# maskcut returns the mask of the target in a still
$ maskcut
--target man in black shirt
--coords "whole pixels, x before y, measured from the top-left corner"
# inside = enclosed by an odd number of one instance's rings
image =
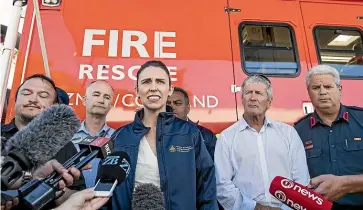
[[[16,91],[15,98],[15,116],[9,124],[1,124],[1,149],[2,151],[7,140],[11,138],[15,133],[22,129],[33,119],[37,116],[45,109],[60,101],[58,95],[59,90],[56,87],[54,82],[49,78],[43,75],[39,74],[35,74],[25,79],[25,80],[19,87]],[[77,151],[72,144],[68,144],[66,148],[57,154],[54,158],[55,159],[62,164],[76,153]],[[65,196],[60,198],[60,202],[69,197],[73,190],[80,190],[85,189],[84,177],[83,179],[82,175],[69,189]]]
[[[49,78],[43,75],[35,74],[25,79],[25,80],[19,87],[16,91],[15,100],[15,116],[9,124],[1,125],[2,147],[6,142],[10,138],[19,130],[23,128],[33,119],[37,116],[45,109],[58,102],[58,98],[56,88],[54,82]]]
[[[15,125],[14,120],[13,120],[8,124],[1,124],[1,151],[2,151],[5,145],[6,141],[14,135],[18,130],[18,129]]]

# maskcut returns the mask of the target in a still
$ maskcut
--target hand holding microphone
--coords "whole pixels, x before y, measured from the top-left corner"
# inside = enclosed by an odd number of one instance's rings
[[[75,168],[76,167],[71,167],[67,170],[64,166],[54,159],[52,159],[42,166],[35,171],[33,175],[34,179],[41,179],[45,178],[52,173],[55,172],[60,175],[61,175],[62,179],[62,180],[59,181],[59,186],[57,188],[62,189],[68,186],[72,186],[74,181],[79,179],[81,175],[81,171]],[[84,170],[91,169],[92,165],[88,164],[86,166],[81,169]]]
[[[94,189],[88,189],[78,192],[74,194],[66,201],[62,205],[55,209],[56,210],[66,209],[71,210],[95,210],[101,208],[109,199],[115,187],[124,181],[127,177],[129,173],[130,169],[130,157],[124,152],[114,152],[104,158],[101,163],[97,176],[98,181]]]
[[[94,189],[88,189],[78,192],[74,194],[66,201],[62,205],[55,209],[56,210],[66,209],[71,210],[95,210],[101,208],[109,199],[112,193],[116,186],[123,182],[127,177],[129,173],[130,169],[130,157],[124,152],[114,152],[101,161],[101,164],[97,176],[97,183]]]
[[[278,176],[273,179],[273,180],[270,186],[269,192],[275,197],[283,203],[293,209],[300,210],[302,209],[307,210],[331,210],[332,206],[332,203],[317,193],[307,187],[288,179]]]
[[[102,207],[109,199],[109,197],[95,197],[96,195],[93,189],[89,188],[90,189],[83,190],[76,193],[70,196],[70,198],[64,202],[64,203],[55,209],[53,210],[61,210],[65,209],[70,210],[96,210]]]
[[[18,132],[6,142],[4,152],[6,156],[2,162],[1,167],[1,190],[7,190],[23,176],[23,171],[31,171],[43,165],[54,157],[61,149],[67,145],[74,134],[80,128],[80,123],[71,107],[61,104],[63,105],[54,105],[44,111],[30,122],[26,127]]]
[[[333,202],[339,199],[350,192],[350,188],[348,188],[346,184],[345,184],[347,180],[347,177],[331,175],[332,174],[325,174],[327,175],[322,175],[312,178],[309,187],[314,189],[315,192],[322,195],[323,196],[327,199]]]
[[[74,185],[73,184],[74,180],[78,180],[81,174],[80,170],[77,169],[73,167],[67,170],[64,166],[54,159],[52,159],[44,164],[44,165],[39,167],[33,174],[33,179],[41,179],[45,178],[49,175],[54,172],[60,175],[61,175],[62,179],[59,183],[59,189],[62,189],[68,186]],[[20,179],[12,185],[12,186],[8,189],[13,190],[17,189],[21,187],[21,181]],[[86,170],[91,168],[91,165],[87,164],[82,170]]]
[[[50,202],[56,199],[56,192],[59,188],[58,189],[58,185],[62,178],[63,177],[56,174],[57,173],[53,173],[42,180],[31,182],[19,189],[20,199],[21,197],[21,202],[25,204],[28,208],[35,209],[41,209]],[[68,169],[72,165],[77,164],[73,167],[76,169],[81,169],[90,162],[93,158],[98,157],[103,157],[112,151],[113,147],[111,139],[106,138],[98,138],[91,140],[76,154],[64,163],[63,166]],[[77,162],[82,157],[81,161]]]
[[[73,167],[68,170],[64,168],[62,164],[61,164],[56,160],[52,159],[45,164],[39,168],[34,172],[33,177],[35,179],[41,179],[46,177],[53,172],[56,172],[62,176],[62,180],[59,183],[59,188],[63,190],[66,186],[70,186],[73,185],[74,180],[76,180],[80,177],[81,173],[81,172]],[[2,196],[8,197],[10,198],[8,198],[6,203],[2,203],[2,210],[8,210],[15,206],[19,204],[19,199],[16,197],[9,197],[9,195],[8,196],[7,192],[3,192]],[[90,169],[92,165],[87,165],[87,166],[82,169]],[[16,187],[13,189],[15,189],[21,186],[19,185],[15,184],[11,187]],[[16,195],[13,196],[17,196],[17,193]]]

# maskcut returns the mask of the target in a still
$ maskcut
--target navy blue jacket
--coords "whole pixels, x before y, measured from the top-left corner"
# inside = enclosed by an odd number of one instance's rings
[[[189,122],[179,119],[174,116],[172,112],[164,112],[159,114],[157,122],[156,139],[157,156],[160,176],[160,187],[164,197],[165,210],[177,209],[184,210],[200,209],[211,210],[217,209],[215,171],[214,164],[205,146],[200,132],[196,126]],[[134,122],[117,129],[114,134],[114,151],[125,151],[130,157],[131,161],[131,170],[126,180],[122,183],[114,190],[112,198],[112,209],[116,209],[127,210],[131,209],[132,193],[134,188],[135,172],[137,161],[139,145],[141,140],[151,128],[144,126],[141,120],[143,116],[143,108],[136,113]]]
[[[200,131],[202,135],[206,148],[208,151],[213,161],[214,161],[214,154],[217,138],[215,134],[210,130],[209,129],[198,124],[198,122],[196,123],[194,123]]]

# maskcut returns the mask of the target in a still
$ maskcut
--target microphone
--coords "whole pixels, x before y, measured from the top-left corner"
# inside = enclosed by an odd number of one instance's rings
[[[302,209],[307,210],[331,210],[333,204],[329,201],[318,194],[312,190],[300,184],[286,178],[280,176],[276,176],[273,180],[270,186],[269,192],[280,201],[288,206],[293,209],[300,210]]]
[[[94,188],[95,196],[98,197],[111,197],[112,193],[116,186],[123,182],[127,177],[130,171],[130,158],[127,153],[120,151],[111,154],[101,161],[99,169],[97,175],[97,182]]]
[[[165,209],[163,205],[163,197],[162,193],[158,187],[153,184],[149,183],[143,183],[138,185],[135,189],[133,194],[132,205],[132,209],[135,210],[153,209],[154,210],[163,210]]]
[[[83,159],[79,162],[75,166],[76,169],[80,169],[83,167],[93,159],[96,157],[100,158],[104,158],[113,151],[113,143],[109,138],[101,137],[94,137],[88,136],[84,138],[78,144],[80,148],[80,151],[73,156],[65,162],[64,161],[63,166],[67,169],[71,166],[75,164],[79,159]],[[61,176],[55,177],[58,173],[54,172],[48,176],[44,181],[50,183],[50,182],[57,183],[61,180]],[[31,188],[23,190],[22,194],[29,192],[29,189],[34,189],[34,186]],[[84,157],[84,155],[88,155],[89,156]],[[74,147],[73,143],[71,143],[73,146]]]
[[[80,150],[80,151],[85,150],[91,151],[92,152],[97,151],[100,153],[97,153],[99,157],[104,158],[108,155],[112,153],[113,147],[113,142],[109,139],[111,138],[101,137],[90,137],[90,136],[80,141],[82,142],[78,143]]]
[[[38,180],[33,180],[20,188],[19,193],[21,202],[31,209],[35,209],[37,210],[42,208],[50,202],[56,199],[56,192],[58,189],[58,184],[62,177],[55,172],[54,172],[46,178],[40,181]],[[83,139],[80,143],[79,142],[81,150],[71,158],[64,163],[63,166],[68,169],[68,168],[76,163],[75,169],[80,169],[90,162],[93,158],[97,157],[101,158],[105,158],[106,155],[111,153],[113,149],[113,144],[111,139],[102,137],[91,137]],[[113,169],[112,173],[115,173],[115,169]],[[80,159],[82,161],[75,163]]]
[[[118,185],[124,181],[127,177],[130,171],[131,163],[129,155],[127,153],[120,151],[118,151],[110,154],[101,161],[98,171],[96,179],[99,182],[108,182],[108,183],[117,181],[117,185]]]
[[[70,140],[69,143],[68,143],[51,159],[54,159],[58,161],[58,162],[62,164],[66,159],[71,157],[78,152],[74,145]],[[18,190],[8,190],[6,191],[2,191],[1,194],[1,205],[5,205],[7,201],[10,201],[19,196]],[[21,186],[19,190],[24,189]],[[56,174],[56,172],[54,172],[54,177]],[[36,170],[40,170],[42,169],[38,169]],[[14,184],[12,187],[14,188]],[[33,180],[30,181],[33,182]]]
[[[11,138],[7,141],[3,152],[6,156],[1,165],[1,190],[6,190],[14,184],[18,179],[22,177],[22,172],[25,171],[36,168],[44,164],[55,156],[61,148],[63,148],[71,139],[74,134],[80,127],[80,122],[71,107],[63,104],[56,104],[44,110],[40,115],[35,118],[23,129],[19,131]]]

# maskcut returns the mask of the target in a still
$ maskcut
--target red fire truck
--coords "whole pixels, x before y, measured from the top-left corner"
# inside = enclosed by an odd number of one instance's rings
[[[107,122],[116,128],[133,120],[134,112],[140,105],[135,96],[136,73],[141,64],[148,60],[155,59],[164,61],[170,70],[173,85],[186,89],[190,95],[192,108],[190,118],[218,133],[240,118],[243,110],[239,92],[242,81],[249,75],[262,73],[270,78],[273,86],[274,100],[267,114],[270,118],[291,124],[304,115],[314,110],[306,92],[305,75],[311,67],[318,64],[328,64],[337,68],[341,74],[343,89],[343,104],[363,106],[363,64],[362,60],[363,20],[363,2],[359,0],[224,0],[217,1],[203,0],[149,0],[145,1],[101,0],[37,0],[28,2],[23,31],[20,43],[14,78],[7,111],[7,122],[14,116],[14,100],[15,90],[25,77],[35,73],[42,73],[50,75],[57,85],[68,92],[71,104],[82,119],[86,115],[81,99],[89,82],[98,79],[106,80],[115,88],[114,107],[108,115]]]

